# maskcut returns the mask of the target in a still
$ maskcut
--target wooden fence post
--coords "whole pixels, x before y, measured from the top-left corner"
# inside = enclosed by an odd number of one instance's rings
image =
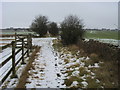
[[[22,64],[25,64],[24,59],[24,38],[21,38],[22,42]]]
[[[16,45],[15,47],[16,43],[15,41],[12,41],[12,74],[11,78],[17,78],[16,72],[15,69],[15,49]]]
[[[30,50],[32,53],[32,36],[33,35],[29,34],[30,38]]]
[[[17,38],[17,36],[16,31],[15,33],[15,42]]]
[[[27,39],[27,57],[29,57],[29,55],[30,43],[29,45],[30,41],[29,38],[30,38],[28,34]]]

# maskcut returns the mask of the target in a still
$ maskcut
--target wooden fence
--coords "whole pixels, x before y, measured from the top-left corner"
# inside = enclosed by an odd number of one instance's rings
[[[5,65],[7,65],[5,64],[11,60],[12,60],[12,66],[5,76],[2,78],[1,84],[4,82],[11,73],[12,71],[12,76],[10,77],[15,78],[17,77],[15,67],[16,69],[16,67],[21,60],[22,63],[20,64],[25,64],[24,58],[26,54],[27,57],[29,57],[29,54],[32,50],[32,39],[31,34],[30,34],[26,36],[22,36],[20,37],[19,35],[15,34],[15,41],[12,41],[10,45],[12,46],[12,55],[10,56],[5,60],[1,63],[0,64],[0,68],[1,68]],[[16,55],[20,52],[22,52],[20,57],[19,60],[15,60]],[[26,51],[25,49],[26,47]]]
[[[11,46],[12,44],[13,43],[8,43],[10,44],[7,44],[3,46],[1,46],[1,50],[6,49],[6,48]]]

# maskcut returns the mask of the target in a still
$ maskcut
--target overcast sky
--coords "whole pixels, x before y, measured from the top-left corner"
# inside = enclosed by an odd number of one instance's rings
[[[116,2],[55,2],[57,3],[53,2],[2,2],[2,28],[13,27],[29,27],[34,19],[35,16],[42,15],[48,16],[49,20],[52,21],[59,23],[63,21],[65,19],[63,18],[67,16],[70,14],[76,15],[82,19],[83,19],[83,23],[85,24],[85,28],[117,28],[118,22],[118,3]]]

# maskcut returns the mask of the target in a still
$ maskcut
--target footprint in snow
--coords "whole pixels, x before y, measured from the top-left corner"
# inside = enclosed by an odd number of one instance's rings
[[[58,72],[57,75],[58,77],[62,77],[61,76]]]
[[[41,86],[41,84],[36,84],[36,86]]]
[[[62,64],[63,63],[59,61],[58,64]]]
[[[57,58],[54,59],[57,60]]]
[[[40,70],[40,72],[43,72],[43,70]]]
[[[56,55],[57,56],[58,56],[57,52]]]
[[[57,64],[54,65],[57,66]]]

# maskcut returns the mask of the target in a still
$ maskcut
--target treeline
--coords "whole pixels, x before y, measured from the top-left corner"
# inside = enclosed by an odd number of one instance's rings
[[[21,30],[28,30],[29,31],[31,29],[27,28],[17,28],[9,27],[11,28],[0,29],[1,30],[16,30],[14,31]]]
[[[86,31],[117,31],[119,29],[109,29],[104,28],[100,29],[83,29]]]
[[[85,24],[83,24],[81,19],[75,15],[70,15],[64,18],[64,19],[60,24],[59,28],[58,29],[57,23],[48,21],[48,18],[45,16],[41,16],[41,15],[37,17],[36,17],[34,21],[32,23],[30,28],[34,31],[39,34],[40,37],[45,36],[47,34],[48,30],[50,34],[54,36],[57,36],[59,34],[59,30],[61,31],[60,34],[61,41],[63,45],[68,45],[75,44],[77,45],[85,51],[85,53],[90,54],[94,53],[98,55],[100,57],[106,60],[109,60],[118,61],[120,54],[119,56],[120,50],[117,45],[116,46],[109,44],[102,43],[98,41],[91,40],[87,41],[84,40],[84,34],[86,30],[82,28],[85,26],[83,25]]]
[[[48,18],[45,16],[40,15],[40,16],[35,17],[35,18],[30,27],[30,31],[31,30],[35,32],[38,34],[39,34],[40,37],[42,37],[46,35],[48,31],[52,36],[57,36],[58,34],[58,28],[57,23],[48,21]]]
[[[79,39],[83,39],[84,30],[83,29],[84,26],[81,19],[80,19],[75,15],[70,15],[66,17],[65,18],[61,23],[59,27],[59,29],[57,23],[49,21],[48,22],[48,18],[45,16],[39,15],[41,16],[36,17],[32,23],[30,27],[30,29],[38,34],[39,34],[40,38],[41,37],[45,36],[48,32],[53,36],[57,36],[59,34],[59,30],[60,32],[61,39],[63,44],[67,45],[71,44],[75,44],[77,43]]]

